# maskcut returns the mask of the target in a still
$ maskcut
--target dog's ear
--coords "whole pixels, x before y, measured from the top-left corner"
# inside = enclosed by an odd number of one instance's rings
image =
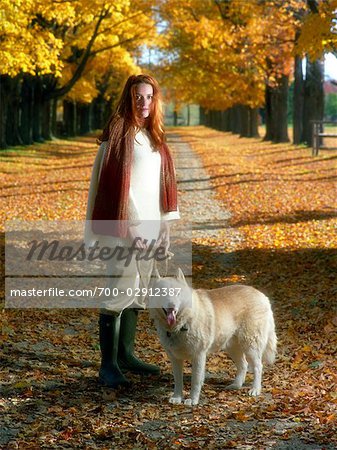
[[[176,274],[176,279],[182,282],[186,283],[186,281],[183,273],[181,269],[179,268],[178,267]]]

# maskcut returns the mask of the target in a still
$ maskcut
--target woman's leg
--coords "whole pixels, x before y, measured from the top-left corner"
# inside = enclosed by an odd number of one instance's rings
[[[160,371],[159,367],[144,362],[138,359],[134,354],[134,346],[138,314],[138,310],[131,308],[127,308],[122,312],[121,319],[120,332],[118,350],[118,363],[121,370],[130,371],[137,374],[146,375],[152,374],[159,375]]]
[[[101,311],[99,318],[99,338],[101,354],[101,366],[99,372],[99,379],[100,383],[106,386],[114,388],[120,385],[124,385],[129,383],[120,370],[117,359],[118,359],[118,352],[120,332],[121,314],[107,314]]]
[[[100,317],[100,332],[101,352],[103,347],[108,349],[103,355],[102,351],[102,364],[100,372],[100,379],[108,385],[116,383],[123,384],[127,381],[124,377],[120,378],[121,370],[145,375],[152,374],[160,374],[159,368],[155,366],[141,361],[134,354],[134,343],[135,339],[138,315],[138,310],[134,308],[144,308],[146,295],[139,295],[140,289],[147,288],[151,276],[153,264],[152,260],[138,262],[136,259],[137,252],[132,257],[130,264],[126,265],[124,261],[117,258],[112,259],[108,264],[107,271],[111,277],[108,285],[112,294],[116,294],[103,303],[104,310]],[[122,311],[120,315],[113,311]],[[105,341],[109,340],[110,344]]]

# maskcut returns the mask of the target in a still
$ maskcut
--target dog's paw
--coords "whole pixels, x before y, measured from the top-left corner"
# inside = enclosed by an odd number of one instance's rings
[[[258,396],[261,392],[261,388],[259,387],[252,387],[252,389],[250,389],[248,393],[250,397],[251,396]]]
[[[198,404],[198,400],[197,399],[193,399],[189,398],[187,399],[185,399],[184,404],[186,406],[193,406]]]
[[[181,404],[182,402],[182,397],[180,396],[173,396],[169,399],[169,403],[174,404]]]

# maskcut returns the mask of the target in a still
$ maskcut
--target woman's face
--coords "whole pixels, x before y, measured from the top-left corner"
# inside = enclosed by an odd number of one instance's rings
[[[151,111],[152,102],[153,98],[153,87],[149,84],[145,83],[141,83],[136,85],[136,100],[137,110],[140,116],[144,119],[148,117]]]

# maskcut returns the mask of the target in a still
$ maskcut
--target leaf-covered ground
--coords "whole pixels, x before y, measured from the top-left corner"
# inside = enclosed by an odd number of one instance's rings
[[[276,363],[264,373],[263,394],[258,398],[247,397],[247,391],[227,392],[222,387],[234,376],[233,365],[222,353],[209,358],[207,367],[208,373],[200,405],[192,409],[166,403],[172,387],[171,368],[146,314],[141,315],[136,349],[144,360],[159,364],[163,372],[160,378],[129,377],[133,382],[133,388],[116,391],[102,390],[97,384],[99,354],[96,310],[2,310],[1,429],[0,448],[37,449],[41,448],[126,449],[225,448],[261,449],[333,449],[337,444],[336,339],[337,323],[336,300],[336,223],[336,153],[323,150],[318,158],[312,158],[308,149],[289,145],[264,143],[257,139],[246,139],[200,127],[178,129],[202,158],[218,198],[231,213],[230,228],[239,239],[228,239],[228,230],[220,230],[221,239],[194,239],[194,287],[216,287],[228,282],[245,282],[257,287],[272,298],[279,341],[279,353]],[[3,185],[0,193],[2,226],[6,218],[63,220],[84,219],[89,178],[95,152],[92,137],[73,140],[59,141],[3,152],[0,156]]]

